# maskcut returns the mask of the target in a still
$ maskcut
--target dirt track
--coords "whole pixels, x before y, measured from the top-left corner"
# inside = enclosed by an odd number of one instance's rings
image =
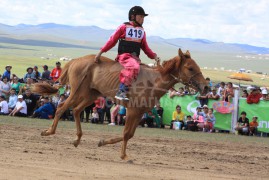
[[[110,145],[98,148],[97,143],[102,138],[108,138],[115,134],[107,134],[84,132],[83,140],[78,148],[73,147],[71,143],[74,137],[75,131],[73,130],[59,129],[56,135],[48,137],[40,137],[41,129],[16,125],[1,125],[0,128],[0,173],[0,179],[70,179],[257,179],[268,179],[269,175],[269,149],[268,144],[264,145],[258,145],[214,142],[210,143],[178,139],[166,138],[139,137],[135,136],[129,143],[128,149],[129,161],[124,161],[119,158],[120,144]]]

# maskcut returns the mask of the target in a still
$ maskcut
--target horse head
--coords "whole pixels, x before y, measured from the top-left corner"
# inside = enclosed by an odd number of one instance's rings
[[[189,51],[186,51],[186,53],[183,53],[180,48],[178,51],[178,56],[176,64],[176,71],[174,71],[171,75],[178,79],[178,81],[184,84],[185,85],[189,85],[189,86],[194,88],[200,92],[204,90],[204,89],[207,84],[205,79],[201,71],[199,66],[196,63],[191,57],[191,55]]]

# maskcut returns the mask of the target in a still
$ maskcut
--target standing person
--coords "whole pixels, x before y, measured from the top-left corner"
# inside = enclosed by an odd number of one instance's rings
[[[60,76],[62,71],[61,64],[59,61],[57,62],[56,63],[56,67],[52,70],[50,74],[50,78],[55,82],[57,81]]]
[[[224,91],[223,100],[227,102],[231,102],[231,101],[234,96],[234,90],[233,85],[230,81],[229,83],[228,81],[226,89]]]
[[[116,60],[124,67],[120,74],[120,83],[119,90],[114,98],[121,100],[129,100],[126,95],[128,88],[137,77],[140,69],[140,61],[139,57],[141,48],[149,58],[154,59],[157,61],[161,60],[159,58],[149,47],[146,40],[146,34],[142,26],[144,21],[144,17],[149,15],[145,13],[143,8],[139,6],[133,6],[129,11],[129,22],[124,23],[120,25],[114,33],[109,39],[107,43],[102,47],[100,51],[95,58],[95,62],[98,63],[102,53],[106,52],[116,45],[119,39],[118,54]]]
[[[24,99],[27,106],[27,114],[28,116],[32,116],[33,113],[37,105],[37,97],[33,94],[32,93],[30,89],[27,89],[25,92],[24,96],[23,94],[23,99]]]
[[[33,73],[33,68],[32,67],[28,67],[26,71],[27,71],[27,72],[24,77],[23,79],[26,84],[28,78],[32,79],[36,78],[35,77]]]
[[[27,115],[27,106],[24,100],[23,101],[23,97],[24,96],[20,95],[18,96],[18,100],[15,107],[11,113],[8,115],[13,116],[26,117]]]
[[[10,82],[9,82],[7,77],[4,77],[2,82],[1,80],[0,83],[0,95],[4,95],[6,99],[7,98],[8,98],[10,92],[11,86]]]
[[[116,104],[115,105],[112,111],[111,112],[111,123],[107,124],[110,125],[115,125],[115,121],[117,116],[118,116],[118,112],[120,108],[120,105]]]
[[[95,106],[93,109],[91,121],[93,123],[98,123],[99,119],[99,115],[97,111],[97,109]]]
[[[99,121],[102,125],[104,123],[104,119],[105,105],[105,98],[101,96],[95,101],[95,103],[97,110],[97,111],[99,115]]]
[[[8,115],[9,113],[8,105],[6,99],[5,101],[5,96],[1,95],[3,96],[0,96],[0,109],[1,107],[0,115]]]
[[[8,83],[11,79],[10,76],[11,78],[11,72],[12,66],[8,65],[5,67],[5,72],[3,73],[2,78],[3,79],[6,77],[8,79]]]
[[[50,74],[52,73],[48,70],[48,66],[46,64],[45,66],[44,64],[43,69],[44,70],[41,76],[42,80],[51,80]]]
[[[208,132],[209,130],[210,134],[213,130],[216,119],[213,113],[213,108],[211,108],[207,111],[209,112],[205,115],[207,116],[204,126],[206,132]]]

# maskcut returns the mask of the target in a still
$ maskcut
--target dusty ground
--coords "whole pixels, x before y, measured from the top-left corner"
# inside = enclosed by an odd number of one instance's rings
[[[268,144],[251,145],[250,144],[213,142],[207,143],[196,140],[188,140],[172,138],[159,138],[135,136],[130,142],[128,148],[129,161],[123,161],[119,157],[120,144],[110,145],[98,148],[97,143],[102,138],[108,138],[116,134],[105,134],[87,131],[84,134],[82,142],[78,148],[73,147],[71,143],[74,137],[75,130],[59,129],[56,135],[48,137],[41,137],[40,133],[42,129],[17,125],[5,125],[0,125],[0,179],[39,179],[43,180],[50,179],[153,179],[258,179],[269,179],[269,149]]]

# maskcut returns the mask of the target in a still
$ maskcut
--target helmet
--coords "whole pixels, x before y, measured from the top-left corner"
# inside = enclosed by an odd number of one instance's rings
[[[139,6],[136,6],[132,7],[129,11],[129,19],[131,22],[131,15],[141,15],[148,16],[148,14],[146,14],[143,8]]]

